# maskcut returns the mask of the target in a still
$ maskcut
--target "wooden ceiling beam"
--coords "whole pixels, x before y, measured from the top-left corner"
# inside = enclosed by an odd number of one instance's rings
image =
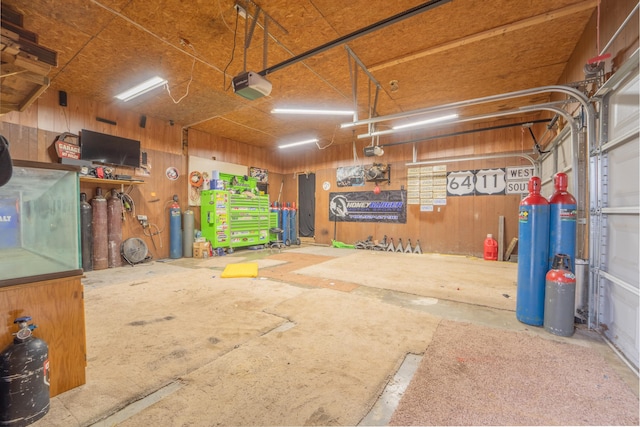
[[[422,51],[416,52],[371,66],[367,70],[373,72],[422,58],[431,55],[443,52],[466,45],[509,33],[547,22],[597,7],[598,0],[587,0],[556,10],[508,24],[497,27],[486,31],[481,32],[430,48]]]

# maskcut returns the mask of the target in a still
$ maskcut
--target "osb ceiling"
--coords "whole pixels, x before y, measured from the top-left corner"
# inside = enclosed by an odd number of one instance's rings
[[[58,53],[58,63],[49,70],[50,90],[65,90],[68,94],[109,104],[114,103],[142,114],[256,146],[271,147],[312,135],[320,138],[320,145],[351,142],[353,132],[338,125],[352,119],[272,115],[272,108],[294,106],[351,109],[356,101],[359,119],[368,118],[374,105],[376,115],[389,115],[442,104],[537,87],[556,84],[597,4],[597,0],[459,0],[426,2],[422,0],[191,0],[3,0],[2,5],[24,15],[24,27],[38,35],[38,43]],[[425,3],[434,3],[432,8],[387,26],[382,27],[265,75],[273,86],[271,95],[250,101],[239,96],[230,88],[232,78],[245,70],[259,72]],[[114,99],[114,95],[156,74],[167,79],[171,96],[161,88],[126,103]],[[509,109],[517,105],[545,101],[539,95],[533,99],[520,98],[491,106],[495,109]],[[236,2],[249,12],[249,20],[236,12]],[[245,29],[258,22],[250,38],[245,36]],[[381,86],[376,103],[374,79]],[[245,39],[250,39],[245,68]],[[357,57],[369,74],[355,63]],[[397,90],[393,91],[391,82],[397,80]]]

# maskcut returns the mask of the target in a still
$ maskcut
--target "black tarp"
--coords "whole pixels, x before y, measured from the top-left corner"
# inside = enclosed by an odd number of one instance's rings
[[[308,174],[302,174],[298,175],[298,198],[299,202],[298,211],[299,236],[304,237],[313,237],[315,232],[315,174],[310,173]]]

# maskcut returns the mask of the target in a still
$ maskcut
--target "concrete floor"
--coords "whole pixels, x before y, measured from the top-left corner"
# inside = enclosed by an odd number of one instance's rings
[[[419,295],[378,286],[368,286],[360,284],[347,293],[363,300],[398,308],[410,312],[421,312],[433,317],[516,331],[528,331],[550,340],[567,341],[596,349],[638,396],[638,377],[595,332],[579,326],[573,337],[567,338],[551,335],[542,329],[525,325],[517,321],[513,310],[437,298],[427,295]],[[80,414],[73,409],[73,405],[83,401],[90,392],[92,377],[89,373],[87,386],[79,387],[53,399],[51,412],[33,425],[38,426],[78,425],[87,426],[136,425],[136,415],[155,405],[180,390],[191,386],[178,376],[153,390],[143,390],[136,399],[127,398],[124,392],[119,403],[117,397],[109,396],[113,400],[103,412],[97,410],[92,413]],[[179,274],[203,269],[203,259],[184,258],[176,260],[160,260],[147,264],[86,273],[85,287],[95,290],[106,289],[126,278],[130,286],[145,282],[151,283],[156,275]],[[386,387],[377,393],[365,416],[358,416],[359,422],[349,422],[345,424],[376,425],[386,425],[420,360],[420,355],[408,354],[404,360],[397,364],[394,372],[387,373]],[[225,264],[237,260],[241,262],[260,262],[267,266],[278,264],[270,259],[280,251],[266,250],[241,250],[211,262],[226,261],[216,266],[207,268],[207,272],[213,276],[219,275]],[[310,245],[283,249],[282,254],[309,254],[337,259],[354,255],[358,251]],[[297,294],[296,288],[309,289],[309,285],[292,280],[288,283],[277,283],[293,295]],[[296,326],[293,322],[287,320],[268,329],[269,334],[280,333]],[[393,265],[397,274],[410,275],[412,260],[407,259],[407,266]],[[87,343],[94,341],[94,331],[87,325]],[[275,280],[263,277],[257,278],[271,282]],[[323,287],[331,289],[332,281]],[[314,424],[323,424],[320,417]],[[90,354],[88,370],[92,369]],[[336,289],[336,295],[345,293]],[[350,277],[340,279],[349,282]],[[87,298],[91,298],[91,293],[87,292]],[[199,425],[195,419],[193,425]]]

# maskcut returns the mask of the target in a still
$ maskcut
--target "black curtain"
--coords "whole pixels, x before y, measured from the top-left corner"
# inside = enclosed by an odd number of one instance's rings
[[[302,237],[313,237],[315,232],[315,174],[310,173],[308,174],[302,174],[298,175],[298,189],[299,193],[298,197],[299,203],[298,209],[299,235]]]

